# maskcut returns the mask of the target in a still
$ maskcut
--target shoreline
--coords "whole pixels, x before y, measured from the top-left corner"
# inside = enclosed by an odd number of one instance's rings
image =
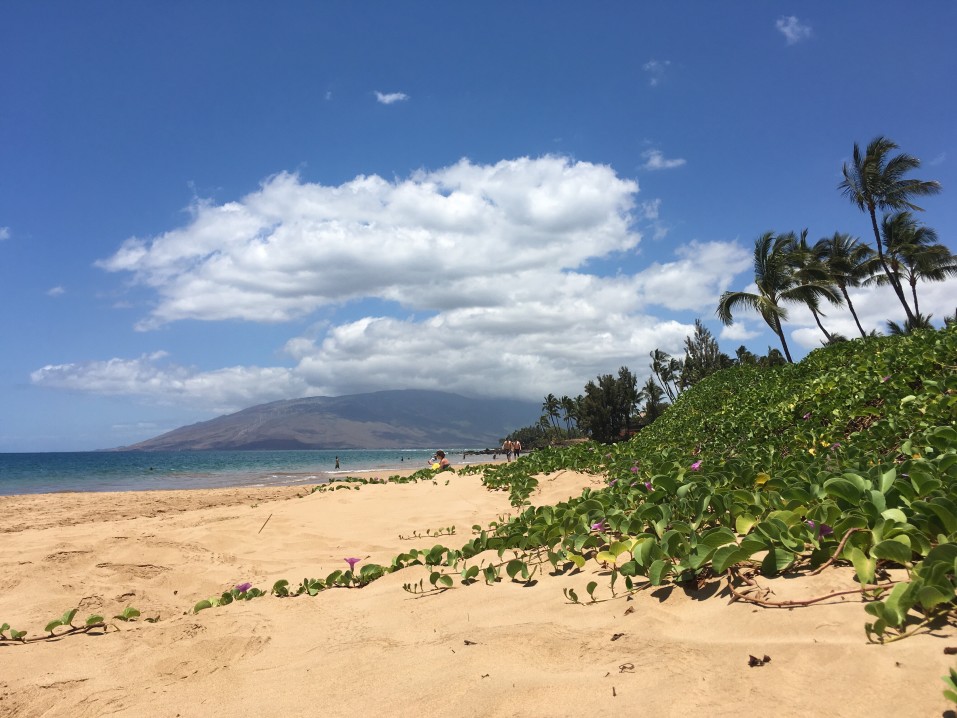
[[[94,473],[95,478],[84,479],[80,477],[70,481],[57,476],[51,477],[38,470],[33,481],[28,478],[13,479],[6,485],[0,473],[0,497],[14,496],[66,494],[103,494],[132,492],[210,490],[233,488],[306,487],[326,483],[352,475],[379,478],[397,475],[407,475],[429,466],[425,459],[419,463],[418,458],[388,466],[332,469],[320,468],[299,469],[280,465],[215,473],[201,470],[181,470],[152,473],[152,468],[137,474],[135,479],[124,475],[116,477]],[[453,462],[453,466],[480,465],[505,462],[504,453],[496,460],[491,453],[473,452],[465,462]]]

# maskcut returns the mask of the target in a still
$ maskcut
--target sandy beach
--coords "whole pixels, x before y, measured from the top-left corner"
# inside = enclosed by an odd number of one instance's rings
[[[37,637],[47,622],[78,606],[77,624],[93,613],[112,616],[132,604],[143,616],[100,635],[85,634],[20,645],[0,645],[0,716],[131,716],[358,715],[381,716],[577,716],[603,714],[646,716],[938,716],[948,709],[940,678],[955,661],[943,649],[957,643],[952,627],[882,646],[867,643],[861,599],[854,594],[800,609],[767,609],[731,600],[717,580],[693,592],[669,586],[614,597],[594,560],[578,575],[537,574],[534,585],[478,583],[415,596],[402,588],[429,576],[422,566],[389,574],[361,589],[331,589],[312,597],[263,597],[191,613],[195,603],[246,581],[267,591],[280,578],[293,584],[346,568],[344,557],[388,565],[396,554],[438,543],[457,549],[472,537],[472,524],[486,525],[512,513],[507,493],[484,490],[479,476],[452,476],[434,483],[380,484],[310,494],[296,487],[0,497],[0,620]],[[837,568],[812,578],[765,581],[777,600],[813,597],[854,587],[852,570]],[[542,477],[532,504],[551,504],[600,484],[599,477],[563,472]],[[564,598],[565,587],[585,596],[585,584],[599,581],[593,605],[574,605]],[[772,658],[766,665],[749,667],[749,655]],[[455,536],[421,537],[455,526]]]

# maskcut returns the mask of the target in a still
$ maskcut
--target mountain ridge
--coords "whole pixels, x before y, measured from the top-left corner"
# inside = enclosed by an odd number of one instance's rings
[[[450,447],[496,447],[502,438],[516,429],[537,421],[540,408],[536,403],[510,399],[470,398],[453,393],[431,390],[385,390],[375,392],[334,397],[320,396],[283,400],[257,405],[209,420],[181,427],[144,441],[119,448],[129,451],[249,450],[310,449],[376,449]]]

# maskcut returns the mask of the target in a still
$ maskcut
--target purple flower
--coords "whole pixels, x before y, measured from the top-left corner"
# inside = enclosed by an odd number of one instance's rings
[[[892,375],[888,375],[883,377],[882,377],[881,381],[882,383],[886,382],[892,378]]]
[[[618,480],[619,479],[612,479],[609,483],[610,486],[614,486],[617,484]]]
[[[697,471],[700,469],[702,462],[703,461],[699,460],[690,465],[690,469],[693,471]]]
[[[821,523],[818,529],[818,536],[819,538],[831,535],[834,533],[833,528],[826,524]]]
[[[653,491],[653,487],[651,483],[652,482],[644,482],[644,484],[647,490],[649,491]]]
[[[813,529],[816,527],[816,523],[812,520],[807,520],[805,523],[809,528]]]
[[[354,571],[354,566],[362,560],[359,558],[344,558],[343,560],[348,563],[351,571]]]
[[[835,442],[831,445],[830,449],[834,450],[841,447],[841,443],[839,442]]]
[[[809,412],[808,412],[803,415],[803,420],[807,420],[811,417],[811,413]]]
[[[244,582],[236,586],[234,589],[240,593],[244,593],[252,587],[252,583],[248,582]]]
[[[591,525],[591,531],[604,531],[608,528],[604,519]]]
[[[638,471],[638,467],[636,466],[632,466],[630,470],[633,473],[637,473]]]

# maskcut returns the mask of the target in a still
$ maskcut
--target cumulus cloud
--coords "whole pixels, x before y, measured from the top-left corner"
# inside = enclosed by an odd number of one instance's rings
[[[378,102],[382,104],[389,105],[399,102],[408,100],[409,96],[403,92],[385,93],[375,91],[375,95]]]
[[[658,86],[664,79],[671,62],[667,60],[661,61],[652,59],[644,64],[642,67],[648,77],[649,85],[653,87]]]
[[[558,271],[574,269],[591,257],[633,249],[641,239],[631,226],[636,182],[617,177],[609,167],[555,157],[503,161],[493,165],[476,165],[466,160],[434,172],[420,171],[405,180],[387,181],[377,176],[362,176],[336,187],[304,182],[287,172],[266,179],[259,190],[234,203],[196,202],[189,225],[151,239],[131,238],[111,257],[98,263],[105,270],[131,272],[135,281],[156,290],[160,301],[140,329],[184,319],[278,322],[305,315],[320,307],[373,296],[415,310],[433,310],[492,300],[519,273],[531,270],[538,281]]]
[[[802,41],[810,37],[812,33],[812,29],[810,25],[803,23],[795,16],[781,16],[776,22],[776,29],[783,34],[788,45],[792,45]]]
[[[55,286],[47,290],[46,294],[51,297],[57,297],[63,295],[66,291],[64,287],[60,286]]]
[[[686,164],[686,160],[681,158],[669,159],[665,158],[661,151],[652,149],[642,153],[642,157],[646,160],[642,167],[643,169],[652,170],[670,169],[679,167]]]
[[[284,368],[231,367],[209,372],[201,372],[166,361],[169,356],[164,352],[156,352],[133,359],[114,358],[109,360],[45,366],[31,373],[31,382],[47,387],[102,395],[144,397],[160,404],[179,404],[195,406],[220,413],[267,401],[300,396],[307,386]]]
[[[550,156],[480,165],[466,161],[392,181],[366,175],[337,186],[316,185],[287,172],[266,179],[257,191],[231,203],[196,202],[185,225],[152,238],[131,238],[99,266],[126,274],[156,297],[139,328],[148,329],[182,320],[280,322],[314,316],[320,321],[286,340],[278,367],[234,367],[208,372],[186,367],[163,355],[42,367],[31,378],[38,385],[106,394],[126,394],[226,411],[281,398],[402,388],[438,388],[469,394],[537,399],[548,392],[578,394],[587,379],[626,365],[641,376],[655,347],[678,355],[693,327],[691,316],[672,317],[671,312],[696,312],[708,319],[718,296],[749,263],[749,255],[734,242],[694,242],[644,268],[633,264],[640,238],[634,223],[659,214],[659,203],[636,204],[637,182],[617,176],[610,167]],[[612,276],[594,269],[596,259],[623,266]]]
[[[0,228],[0,241],[9,239],[11,235],[9,227],[4,226]]]

